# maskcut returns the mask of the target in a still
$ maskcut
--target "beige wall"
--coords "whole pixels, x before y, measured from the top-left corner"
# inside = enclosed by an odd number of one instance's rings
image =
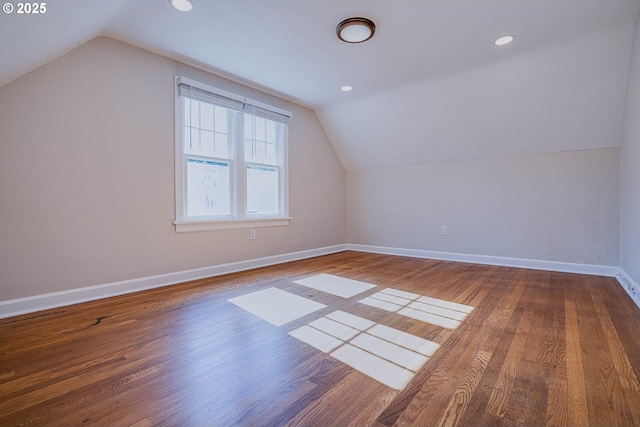
[[[44,66],[0,88],[0,288],[0,301],[46,293],[333,245],[345,243],[345,172],[313,111],[109,38],[97,38]],[[251,241],[247,229],[196,233],[176,234],[172,221],[174,214],[174,77],[177,73],[293,111],[293,119],[290,128],[290,212],[294,218],[289,227],[257,228],[257,240]]]
[[[617,266],[619,238],[618,148],[601,149],[431,165],[361,172],[348,172],[347,177],[347,238],[349,243],[494,256]],[[441,236],[441,225],[448,225],[448,237]]]
[[[623,134],[623,139],[620,151],[620,164],[621,210],[620,214],[621,222],[621,240],[620,249],[621,267],[633,278],[635,282],[640,284],[640,16],[636,23],[629,82],[627,92],[627,98]]]

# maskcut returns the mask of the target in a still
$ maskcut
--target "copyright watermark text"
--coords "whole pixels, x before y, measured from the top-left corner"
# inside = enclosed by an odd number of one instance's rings
[[[3,4],[2,9],[5,14],[10,14],[14,12],[14,10],[16,14],[44,14],[47,10],[46,3],[15,3],[15,5],[8,2]]]

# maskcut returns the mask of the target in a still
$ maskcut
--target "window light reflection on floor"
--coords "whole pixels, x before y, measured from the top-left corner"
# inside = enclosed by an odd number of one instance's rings
[[[343,311],[337,310],[290,331],[289,335],[323,352],[394,390],[402,390],[439,347],[437,343]],[[448,329],[456,329],[474,308],[469,306],[387,287],[358,301],[363,304]],[[322,304],[277,288],[270,288],[229,299],[228,301],[256,316],[276,326],[281,326],[327,307]],[[368,283],[324,273],[298,280],[294,283],[344,298],[349,298],[376,287]]]
[[[435,351],[439,348],[438,344],[384,325],[341,311],[335,311],[322,318],[289,332],[289,335],[326,353],[338,360],[393,389],[402,390]]]

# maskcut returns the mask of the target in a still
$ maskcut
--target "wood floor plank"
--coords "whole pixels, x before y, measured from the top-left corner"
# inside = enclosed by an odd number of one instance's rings
[[[471,398],[474,393],[479,382],[492,356],[492,352],[483,351],[479,351],[472,363],[469,369],[458,386],[437,425],[449,427],[456,426],[464,413]]]
[[[491,395],[495,392],[502,392],[497,385],[498,378],[512,345],[517,329],[520,324],[523,313],[527,304],[520,299],[525,288],[524,272],[516,270],[507,275],[498,276],[496,282],[500,288],[513,287],[509,300],[505,300],[504,309],[514,306],[505,328],[503,329],[502,334],[478,387],[479,392],[474,393],[463,417],[460,421],[459,425],[497,425],[501,419],[486,411]]]
[[[398,392],[377,382],[357,371],[353,371],[324,395],[322,399],[315,400],[295,415],[287,424],[291,426],[317,425],[328,426],[359,425],[369,425],[373,423],[379,414]],[[338,411],[333,409],[334,402],[342,402],[342,410]],[[352,391],[366,388],[371,394],[356,393]]]
[[[607,294],[610,298],[602,299],[610,315],[610,318],[622,343],[626,355],[632,367],[636,377],[640,379],[640,335],[637,330],[638,321],[637,310],[632,301],[624,291],[615,287],[611,284],[610,286],[604,286],[601,291]]]
[[[553,341],[553,324],[555,305],[555,295],[549,291],[550,278],[542,276],[543,280],[532,286],[535,290],[534,296],[530,302],[533,306],[534,318],[525,345],[528,351],[522,353],[517,369],[517,374],[512,387],[504,414],[505,425],[544,425],[546,421],[548,394],[548,389],[552,360],[550,347]]]
[[[624,389],[624,394],[630,408],[634,409],[640,408],[640,393],[628,389]],[[640,426],[640,411],[636,410],[632,410],[633,422],[629,425]]]
[[[549,371],[549,379],[546,420],[546,426],[568,426],[567,386],[566,340],[565,305],[565,287],[568,282],[563,274],[553,273],[550,277],[550,289],[554,303],[553,324],[551,348],[552,348],[552,365]]]
[[[549,391],[548,395],[546,421],[546,426],[553,427],[561,427],[568,426],[568,404],[567,400],[568,386],[567,381],[558,377],[553,377],[549,386]]]
[[[0,319],[0,425],[41,426],[99,425],[139,427],[173,425],[328,425],[343,426],[439,425],[454,426],[483,425],[569,426],[594,425],[640,426],[640,310],[613,278],[600,277],[345,251],[328,255],[4,319]],[[289,335],[291,331],[338,310],[440,345],[403,390],[395,390]],[[474,307],[458,327],[450,329],[360,303],[361,299],[386,287]],[[227,300],[271,287],[326,305],[323,309],[276,327]],[[376,287],[347,299],[298,284],[294,281],[322,273],[370,283]]]
[[[568,423],[572,426],[586,426],[590,425],[583,365],[577,315],[574,301],[565,301],[566,322],[567,364],[567,380],[571,385],[568,396]]]
[[[587,397],[592,424],[607,425],[630,425],[633,421],[624,393],[614,367],[613,356],[607,349],[607,342],[602,325],[597,314],[597,309],[588,287],[581,286],[579,290],[582,296],[581,302],[585,312],[589,315],[580,325],[582,335],[588,335],[589,339],[582,342],[583,351],[591,355],[585,362],[585,370],[586,382],[593,384],[592,390]],[[594,277],[586,277],[587,283],[593,282]]]
[[[640,383],[632,367],[623,345],[612,321],[609,313],[596,286],[590,288],[591,295],[594,301],[599,320],[607,340],[609,351],[612,357],[613,363],[622,387],[633,391],[640,392]]]
[[[152,427],[153,425],[151,422],[148,418],[143,418],[145,419],[140,420],[135,423],[130,425],[129,427]]]
[[[528,311],[526,308],[514,337],[511,343],[510,348],[490,396],[486,411],[498,417],[504,417],[508,397],[511,393],[521,355],[525,349],[526,342],[531,326],[533,315],[533,310],[530,305]]]

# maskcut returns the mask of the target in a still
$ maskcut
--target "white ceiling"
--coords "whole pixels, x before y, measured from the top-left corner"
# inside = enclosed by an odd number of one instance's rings
[[[370,160],[357,160],[365,140],[377,139],[380,146],[386,143],[370,128],[380,118],[379,111],[390,105],[416,111],[423,107],[420,98],[435,91],[442,101],[451,95],[464,104],[465,93],[447,90],[448,81],[443,76],[461,75],[520,57],[529,57],[560,42],[612,27],[631,28],[640,8],[640,0],[275,0],[194,0],[193,12],[179,13],[164,0],[47,0],[47,13],[41,16],[0,13],[0,86],[99,35],[106,35],[158,53],[200,66],[316,109],[347,170],[405,165],[407,161],[387,160],[388,154],[368,153]],[[455,146],[448,154],[429,157],[432,149],[414,150],[417,157],[408,163],[457,160],[515,154],[489,148],[474,149],[469,155],[463,155],[471,143],[467,134],[435,131],[440,127],[455,123],[446,120],[432,128],[434,137],[451,137],[447,144]],[[350,16],[364,16],[376,21],[378,31],[373,39],[360,45],[342,44],[335,35],[335,25]],[[583,83],[591,83],[599,76],[609,78],[619,72],[620,57],[604,52],[605,59],[614,61],[615,70],[600,70]],[[392,128],[408,126],[401,113],[386,116],[393,123],[383,134],[385,139],[393,136]],[[505,33],[517,34],[516,43],[499,49],[491,43]],[[417,123],[405,134],[424,135],[424,123]],[[629,31],[616,37],[628,48]],[[346,83],[355,87],[349,94],[339,90]],[[557,52],[549,57],[561,61],[565,54]],[[473,77],[479,85],[485,83],[481,74]],[[405,143],[395,140],[395,148],[403,149]],[[421,95],[411,96],[412,85]],[[432,140],[429,147],[444,148]],[[593,64],[582,56],[578,59],[588,65]],[[464,114],[475,115],[472,106]],[[488,126],[475,120],[473,126]],[[598,42],[603,50],[611,46]]]

